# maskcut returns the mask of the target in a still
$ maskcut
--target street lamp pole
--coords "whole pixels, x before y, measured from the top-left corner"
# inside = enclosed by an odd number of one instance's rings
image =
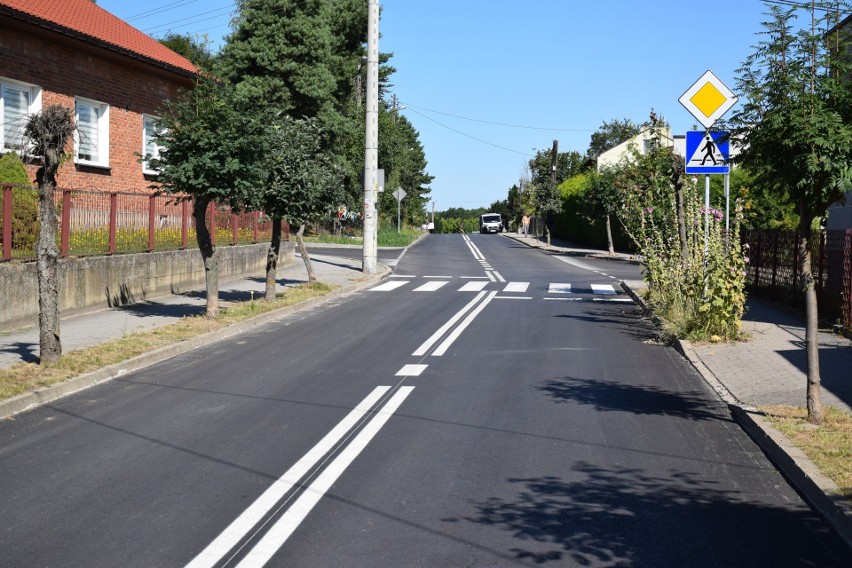
[[[374,275],[377,271],[377,212],[378,170],[378,80],[379,53],[378,49],[379,35],[379,0],[368,0],[367,76],[366,93],[366,126],[365,149],[364,186],[363,256],[362,273]]]

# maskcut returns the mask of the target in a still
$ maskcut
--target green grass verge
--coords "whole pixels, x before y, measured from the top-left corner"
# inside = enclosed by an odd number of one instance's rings
[[[771,406],[760,408],[772,426],[781,432],[788,438],[811,459],[823,475],[833,480],[839,487],[842,496],[852,504],[852,414],[830,407],[825,407],[825,419],[822,425],[815,425],[807,422],[807,411],[804,407],[784,406]]]

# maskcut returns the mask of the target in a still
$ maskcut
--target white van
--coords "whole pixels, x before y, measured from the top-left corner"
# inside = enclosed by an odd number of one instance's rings
[[[480,233],[495,233],[502,232],[503,228],[501,215],[497,213],[488,213],[480,216],[479,225],[479,229]]]

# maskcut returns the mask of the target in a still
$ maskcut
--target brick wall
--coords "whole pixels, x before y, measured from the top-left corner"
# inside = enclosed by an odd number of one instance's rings
[[[188,78],[114,52],[32,26],[10,22],[3,18],[0,39],[0,77],[37,85],[42,89],[42,108],[55,104],[60,104],[74,110],[76,96],[109,104],[109,169],[78,165],[69,160],[59,170],[57,182],[62,188],[111,191],[150,192],[151,179],[143,174],[139,156],[142,152],[143,138],[143,114],[157,115],[163,99],[175,97],[179,88],[190,88],[193,82]],[[34,180],[37,167],[30,165],[28,171]],[[69,153],[73,152],[73,146],[69,145]]]

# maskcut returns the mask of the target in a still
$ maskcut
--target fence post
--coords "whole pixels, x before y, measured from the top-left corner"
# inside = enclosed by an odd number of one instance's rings
[[[257,243],[259,239],[258,224],[260,213],[258,210],[253,213],[253,243]]]
[[[757,231],[757,240],[755,248],[755,262],[754,266],[755,270],[754,281],[754,286],[757,288],[759,285],[760,277],[760,267],[762,259],[762,231]]]
[[[797,230],[795,233],[794,260],[794,267],[793,265],[794,273],[794,285],[798,285],[800,273],[799,275],[800,258],[799,247],[801,236]]]
[[[181,249],[186,249],[188,242],[188,225],[189,221],[188,210],[188,201],[185,200],[181,202],[182,207],[181,216],[182,221],[181,230]]]
[[[71,192],[70,190],[63,190],[62,195],[62,209],[60,235],[60,257],[67,257],[69,253],[71,216],[72,205]]]
[[[156,196],[152,194],[148,196],[149,198],[148,232],[148,252],[153,252],[155,245],[156,221]]]
[[[4,262],[12,259],[12,217],[13,213],[12,200],[12,185],[3,185],[3,209],[2,232],[2,253]]]
[[[109,254],[114,254],[116,251],[116,240],[117,218],[117,193],[110,193],[109,231]]]
[[[232,245],[236,245],[238,243],[239,233],[238,235],[239,227],[239,220],[237,215],[233,211],[231,215],[232,231]]]
[[[848,329],[852,329],[852,229],[846,229],[843,241],[843,271],[842,280],[843,284],[842,303],[844,307],[843,314],[844,324]]]
[[[778,239],[779,233],[777,230],[773,233],[772,256],[772,265],[771,280],[770,289],[772,294],[775,294],[778,259],[779,248],[778,245]]]

